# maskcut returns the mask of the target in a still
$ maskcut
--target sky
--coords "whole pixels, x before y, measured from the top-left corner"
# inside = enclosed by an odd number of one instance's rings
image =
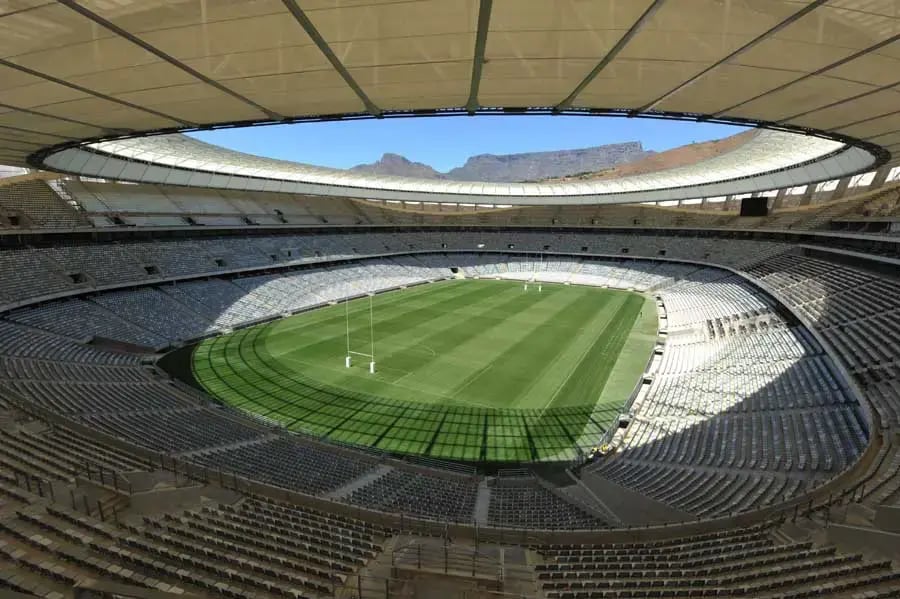
[[[484,116],[396,118],[267,126],[191,133],[195,138],[247,153],[328,167],[345,168],[378,160],[386,152],[400,154],[413,161],[425,163],[442,172],[462,165],[468,157],[479,154],[503,154],[580,148],[629,141],[641,141],[645,150],[662,151],[690,143],[722,138],[743,131],[740,127],[654,119],[571,116]]]

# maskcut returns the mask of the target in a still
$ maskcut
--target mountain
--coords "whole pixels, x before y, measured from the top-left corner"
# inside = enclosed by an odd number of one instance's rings
[[[507,182],[538,181],[539,180],[601,170],[642,158],[647,155],[640,142],[626,142],[579,149],[503,155],[482,154],[469,158],[463,166],[447,172],[448,179],[463,180]]]
[[[379,160],[373,163],[354,166],[349,169],[350,171],[367,174],[404,176],[409,177],[432,179],[445,178],[442,174],[425,164],[417,162],[413,162],[400,155],[392,153],[385,153]]]
[[[553,182],[611,179],[638,175],[680,167],[711,159],[730,152],[747,143],[760,133],[758,129],[752,129],[721,139],[704,142],[697,142],[660,152],[652,152],[641,159],[618,165],[608,169],[552,178]]]
[[[580,149],[499,155],[485,154],[470,157],[463,166],[455,168],[446,173],[441,173],[422,163],[413,162],[398,154],[386,153],[377,162],[354,166],[349,170],[362,173],[466,181],[514,182],[535,181],[551,178],[565,177],[588,172],[595,172],[644,158],[653,153],[644,151],[640,142],[626,142]]]

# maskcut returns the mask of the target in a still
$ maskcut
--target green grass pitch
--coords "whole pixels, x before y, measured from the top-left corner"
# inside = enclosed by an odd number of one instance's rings
[[[522,462],[572,459],[577,448],[593,445],[617,416],[644,369],[655,342],[657,323],[654,301],[632,292],[586,287],[544,284],[541,293],[532,283],[526,292],[521,282],[485,280],[456,280],[424,285],[377,295],[372,300],[377,373],[369,374],[367,357],[354,356],[352,368],[345,367],[347,321],[353,350],[367,353],[371,344],[368,297],[323,308],[204,341],[193,352],[193,369],[196,380],[221,401],[283,424],[288,429],[400,453],[425,455],[444,459],[498,462]]]

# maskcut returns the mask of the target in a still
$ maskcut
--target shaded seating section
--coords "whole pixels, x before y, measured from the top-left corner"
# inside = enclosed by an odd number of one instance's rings
[[[128,242],[128,250],[142,265],[155,267],[163,277],[173,277],[216,272],[226,268],[217,264],[214,258],[204,251],[205,247],[209,247],[208,242],[197,240],[185,239],[187,240],[168,241]]]
[[[148,241],[123,241],[97,244],[83,243],[63,243],[45,247],[12,248],[0,250],[0,266],[4,272],[17,272],[20,276],[0,279],[0,301],[8,305],[31,298],[83,291],[112,285],[143,284],[176,277],[211,276],[243,269],[305,264],[328,259],[357,259],[378,254],[426,251],[507,251],[591,253],[611,255],[626,259],[636,256],[711,261],[733,267],[748,265],[789,250],[791,245],[769,241],[733,240],[724,241],[718,238],[666,235],[644,236],[633,234],[599,232],[562,234],[531,231],[425,232],[389,232],[353,233],[322,231],[314,235],[292,233],[243,237],[239,235],[206,238]],[[406,267],[406,274],[421,278],[432,278],[417,258],[396,257],[382,260],[386,264]],[[652,272],[637,278],[634,283],[639,290],[657,280]],[[520,273],[532,267],[526,264],[517,268]]]
[[[860,498],[864,503],[876,507],[883,505],[890,506],[900,506],[900,476],[896,476],[900,469],[900,448],[896,442],[887,437],[872,465],[864,476],[860,478]]]
[[[900,427],[900,377],[896,377],[891,379],[866,385],[867,394],[872,404],[880,416],[882,423],[888,426]]]
[[[41,406],[60,413],[81,416],[88,418],[98,418],[107,413],[141,413],[190,410],[196,407],[189,399],[178,392],[171,385],[150,380],[122,383],[118,382],[106,383],[58,380],[46,381],[10,379],[0,381],[0,388],[28,398]]]
[[[85,474],[87,468],[103,468],[120,472],[136,471],[146,469],[146,464],[124,453],[106,447],[72,432],[62,429],[50,430],[39,433],[34,433],[26,430],[10,431],[0,430],[0,461],[10,470],[49,480],[67,480],[78,474]]]
[[[393,469],[372,483],[354,491],[347,499],[352,503],[388,512],[410,514],[445,521],[471,523],[477,495],[479,478],[448,475],[438,476],[424,472]]]
[[[768,527],[760,526],[661,541],[596,545],[558,545],[537,547],[546,563],[536,565],[538,580],[549,599],[645,597],[699,597],[734,596],[796,598],[803,597],[890,597],[900,578],[900,572],[891,570],[891,561],[865,559],[860,553],[840,554],[831,546],[815,546],[809,542],[776,544]],[[872,594],[851,594],[866,591]]]
[[[76,582],[97,578],[177,594],[188,592],[200,595],[242,598],[265,597],[313,598],[332,595],[333,589],[381,550],[374,530],[354,521],[304,510],[245,500],[249,505],[207,507],[197,511],[114,524],[104,523],[57,505],[17,512],[13,517],[0,518],[0,581],[45,597],[61,597]]]
[[[147,287],[106,293],[92,298],[92,302],[121,317],[125,317],[135,325],[163,339],[167,342],[180,339],[188,339],[201,336],[213,329],[211,320],[182,303],[160,288]]]
[[[151,277],[128,249],[127,244],[115,243],[94,244],[84,243],[70,244],[63,243],[40,249],[41,257],[68,275],[79,274],[95,285],[104,285],[140,281]]]
[[[700,470],[693,466],[679,467],[668,464],[635,463],[625,458],[613,462],[598,471],[606,478],[685,511],[703,516],[710,516],[745,511],[761,505],[779,503],[786,498],[799,494],[811,487],[805,479],[751,472]]]
[[[49,459],[65,466],[70,473],[80,472],[86,463],[94,467],[101,467],[119,472],[128,472],[145,470],[147,466],[143,461],[127,453],[67,428],[51,426],[47,429],[39,432],[33,432],[23,429],[18,432],[16,443],[29,447],[31,451],[45,460]]]
[[[11,509],[22,507],[54,497],[54,489],[59,498],[65,493],[65,485],[72,485],[78,476],[89,476],[102,470],[121,473],[146,470],[145,464],[131,455],[116,448],[108,446],[66,428],[54,427],[39,420],[28,419],[16,412],[11,419],[9,413],[3,413],[4,421],[0,433],[0,517]],[[82,495],[80,491],[74,490],[80,499]],[[74,502],[76,494],[70,496]]]
[[[147,463],[68,429],[18,415],[17,425],[0,427],[0,596],[5,588],[44,597],[64,599],[76,583],[96,579],[178,594],[188,592],[202,596],[315,598],[327,596],[381,551],[384,538],[381,530],[357,520],[250,496],[239,498],[236,504],[199,503],[184,513],[156,512],[152,517],[130,514],[127,501],[105,496],[106,512],[91,508],[89,516],[81,511],[81,491],[74,476],[85,476],[84,464],[119,473],[146,471]]]
[[[141,359],[138,355],[100,350],[83,345],[70,338],[24,326],[17,325],[0,319],[0,355],[16,357],[29,360],[54,361],[82,364],[124,365],[133,366],[138,365]]]
[[[84,416],[83,421],[93,428],[157,451],[168,453],[177,453],[249,441],[264,435],[260,430],[202,408],[183,410],[168,410],[149,413],[118,413]]]
[[[222,451],[207,452],[193,457],[194,461],[213,469],[249,477],[267,484],[311,494],[317,494],[333,490],[360,476],[375,466],[375,460],[367,456],[349,454],[312,443],[304,443],[285,437]]]
[[[587,529],[604,527],[605,523],[581,508],[565,500],[533,479],[521,480],[498,480],[491,490],[488,520],[489,525],[501,527],[539,529]]]
[[[132,382],[147,382],[147,376],[144,371],[126,366],[102,365],[74,363],[52,360],[22,359],[18,357],[0,356],[0,378],[7,379],[46,381],[57,381],[61,380],[103,383]]]
[[[167,339],[141,327],[92,302],[76,299],[70,299],[37,306],[12,313],[7,317],[12,321],[74,338],[97,337],[112,339],[150,348],[167,346]]]
[[[78,339],[99,337],[151,348],[163,347],[174,342],[203,336],[227,328],[366,293],[415,284],[445,276],[449,269],[432,268],[418,263],[413,257],[400,262],[389,259],[363,261],[358,264],[347,264],[273,274],[242,276],[231,279],[213,278],[110,292],[84,299],[80,298],[56,301],[11,312],[8,317],[11,321]]]
[[[50,295],[67,291],[76,291],[87,286],[87,282],[77,284],[54,267],[53,263],[46,259],[45,253],[39,250],[24,248],[14,250],[0,251],[0,272],[7,273],[16,273],[16,276],[7,276],[0,278],[0,298],[5,303],[13,303],[44,295]]]
[[[652,226],[661,227],[707,227],[749,229],[803,229],[826,228],[831,219],[875,218],[893,215],[898,211],[897,190],[889,183],[883,188],[868,192],[866,186],[850,188],[853,195],[830,202],[832,191],[816,192],[810,206],[798,206],[802,194],[789,194],[782,199],[779,208],[766,217],[740,217],[733,200],[675,207],[639,204],[615,205],[567,205],[490,208],[461,204],[406,203],[402,206],[385,201],[319,197],[276,192],[236,191],[149,184],[125,185],[109,182],[68,179],[51,182],[66,196],[77,200],[95,227],[110,227],[119,222],[140,226],[187,226],[192,223],[207,225],[320,224],[481,225],[600,225],[618,227]],[[39,202],[34,192],[20,183],[14,186],[16,195],[9,203],[46,227],[75,225],[78,213],[66,207],[55,207],[49,220],[42,219],[50,210],[47,201]]]

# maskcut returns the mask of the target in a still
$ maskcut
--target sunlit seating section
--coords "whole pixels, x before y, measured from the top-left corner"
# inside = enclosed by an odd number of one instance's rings
[[[860,406],[834,373],[834,367],[818,343],[803,328],[791,327],[774,311],[770,300],[733,274],[704,268],[659,290],[668,321],[668,336],[663,353],[648,389],[632,405],[633,420],[617,453],[588,469],[608,479],[634,489],[688,513],[710,516],[746,511],[813,488],[848,467],[865,448],[869,435]]]
[[[90,223],[81,212],[58,195],[47,181],[36,179],[22,181],[0,186],[0,227],[9,227],[29,229],[72,229],[89,227]]]

